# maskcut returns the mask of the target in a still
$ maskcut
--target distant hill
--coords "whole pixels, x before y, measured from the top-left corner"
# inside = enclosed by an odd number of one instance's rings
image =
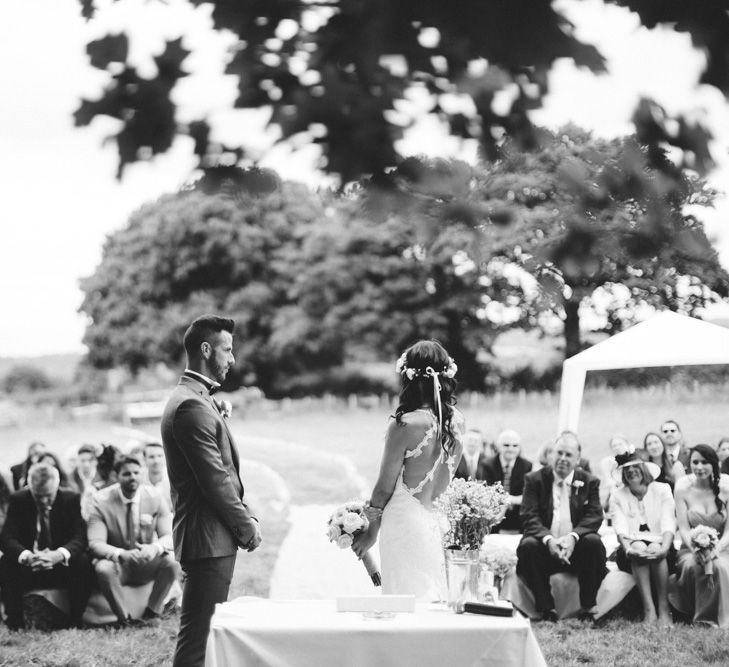
[[[62,354],[46,355],[30,357],[0,357],[0,378],[4,377],[13,367],[21,365],[31,366],[42,370],[49,378],[64,383],[72,381],[77,367],[84,355],[76,353],[77,354]]]

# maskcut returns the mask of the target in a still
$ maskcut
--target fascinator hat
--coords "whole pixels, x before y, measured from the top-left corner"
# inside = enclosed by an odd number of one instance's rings
[[[657,479],[661,472],[660,467],[653,462],[643,460],[635,451],[622,454],[615,455],[616,468],[613,472],[613,476],[616,482],[622,483],[622,477],[623,469],[629,466],[644,466],[653,479]]]

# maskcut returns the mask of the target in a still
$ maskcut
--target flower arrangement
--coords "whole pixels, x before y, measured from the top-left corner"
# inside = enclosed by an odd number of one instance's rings
[[[717,530],[712,527],[702,525],[698,525],[690,531],[689,536],[692,548],[699,558],[703,562],[705,574],[709,575],[713,573],[713,560],[716,556],[713,552],[717,545],[719,538]]]
[[[515,569],[517,562],[517,557],[514,550],[498,544],[485,544],[481,549],[480,560],[483,565],[494,574],[494,577],[502,581]]]
[[[328,520],[328,536],[330,541],[336,543],[339,548],[346,549],[352,546],[354,538],[369,527],[369,521],[365,512],[365,503],[361,501],[349,501],[335,510]],[[368,552],[361,558],[367,572],[375,586],[381,586],[381,577],[378,566],[371,552]]]
[[[485,536],[489,533],[492,527],[501,521],[510,504],[510,499],[500,483],[489,486],[477,481],[467,481],[456,477],[434,503],[436,510],[442,514],[448,522],[449,528],[444,536],[444,546],[448,549],[479,549]]]

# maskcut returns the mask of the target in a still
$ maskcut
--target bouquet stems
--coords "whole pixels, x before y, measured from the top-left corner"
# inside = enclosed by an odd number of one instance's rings
[[[381,575],[379,571],[379,566],[375,560],[374,556],[368,550],[361,559],[369,576],[376,587],[381,586]]]

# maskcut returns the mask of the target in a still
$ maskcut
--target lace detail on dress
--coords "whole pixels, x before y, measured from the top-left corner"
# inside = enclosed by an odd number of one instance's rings
[[[407,486],[404,481],[402,482],[405,489],[412,495],[420,493],[428,482],[431,482],[438,468],[444,460],[444,454],[442,453],[435,462],[432,468],[414,489]]]
[[[437,424],[435,416],[428,410],[420,410],[426,412],[430,415],[433,421],[431,425],[425,433],[422,439],[414,449],[406,452],[405,451],[404,458],[416,458],[421,454],[425,446],[437,430]]]

